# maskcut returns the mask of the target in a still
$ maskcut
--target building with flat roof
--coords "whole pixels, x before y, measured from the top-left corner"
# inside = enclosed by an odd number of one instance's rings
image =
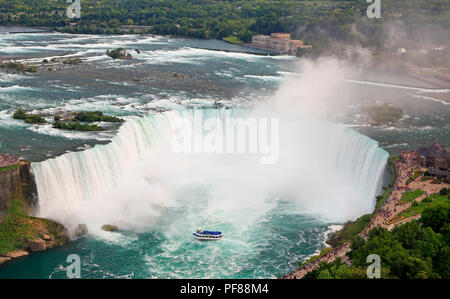
[[[257,48],[280,53],[281,54],[287,54],[294,55],[297,53],[297,49],[304,47],[303,41],[299,40],[291,40],[290,34],[286,33],[273,33],[270,35],[257,35],[252,37],[252,42],[251,46]]]

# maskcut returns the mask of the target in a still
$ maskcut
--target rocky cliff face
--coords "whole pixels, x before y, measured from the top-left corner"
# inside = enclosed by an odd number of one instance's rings
[[[37,203],[37,190],[33,176],[31,172],[31,163],[27,161],[21,161],[17,166],[5,171],[0,171],[0,220],[3,213],[10,205],[11,200],[15,199],[20,200],[27,214],[31,215],[34,213]]]
[[[68,233],[64,226],[51,220],[30,216],[34,214],[37,204],[37,190],[33,176],[31,172],[31,163],[26,161],[21,161],[18,165],[0,168],[0,265],[13,259],[28,255],[33,252],[44,250],[62,245],[68,241]]]

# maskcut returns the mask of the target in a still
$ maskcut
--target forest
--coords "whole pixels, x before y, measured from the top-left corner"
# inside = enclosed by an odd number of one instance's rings
[[[141,0],[81,0],[81,19],[68,19],[66,12],[68,5],[65,0],[0,0],[0,25],[21,25],[50,28],[57,31],[71,33],[122,34],[121,25],[151,26],[151,33],[156,34],[201,38],[220,39],[233,36],[236,41],[249,42],[254,34],[269,34],[273,32],[290,32],[293,38],[304,40],[308,44],[313,44],[318,52],[325,49],[337,41],[353,45],[357,44],[365,47],[384,48],[387,44],[380,39],[385,38],[386,26],[391,23],[401,23],[410,35],[417,34],[417,30],[425,25],[437,28],[450,28],[450,0],[382,0],[382,19],[370,19],[365,15],[369,4],[364,0],[307,1],[297,0]],[[141,33],[138,28],[134,33]]]
[[[305,279],[366,279],[367,256],[371,254],[377,254],[381,261],[381,278],[388,279],[450,279],[450,261],[448,257],[450,250],[450,226],[449,222],[450,203],[448,198],[445,202],[425,209],[422,214],[420,220],[416,220],[397,226],[391,231],[381,228],[375,228],[370,231],[367,240],[357,237],[353,240],[349,254],[353,264],[348,268],[339,258],[330,263],[322,262],[319,267],[306,275]]]

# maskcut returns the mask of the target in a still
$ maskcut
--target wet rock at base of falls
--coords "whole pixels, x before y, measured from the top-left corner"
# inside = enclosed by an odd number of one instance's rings
[[[44,240],[40,239],[31,239],[33,240],[28,240],[28,249],[33,252],[41,251],[45,251],[47,248],[46,243]]]
[[[14,258],[14,259],[29,255],[29,253],[27,251],[23,250],[15,250],[17,251],[10,252],[5,256],[9,258]]]
[[[104,225],[100,228],[105,231],[117,231],[118,229],[118,227],[113,225],[107,224]]]
[[[47,234],[43,234],[42,237],[43,240],[47,241],[51,241],[51,236]]]
[[[7,262],[8,261],[12,259],[11,257],[4,257],[0,256],[0,265],[2,265],[2,264]]]
[[[79,237],[84,235],[88,233],[88,228],[86,224],[79,224],[77,228],[76,228],[74,233],[76,237]]]

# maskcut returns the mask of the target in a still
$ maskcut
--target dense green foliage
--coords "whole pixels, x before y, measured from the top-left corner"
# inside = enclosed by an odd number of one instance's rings
[[[61,116],[57,115],[54,116],[53,128],[63,129],[68,130],[91,131],[103,131],[104,128],[96,124],[86,124],[80,122],[110,122],[117,123],[124,122],[124,120],[113,116],[109,116],[105,115],[100,111],[93,112],[78,112],[74,113],[73,121],[65,122],[61,121]],[[38,115],[34,114],[30,114],[26,113],[23,109],[19,108],[13,115],[14,120],[15,119],[23,120],[27,123],[38,124],[45,124],[46,120],[42,117]]]
[[[27,123],[34,124],[42,124],[46,123],[46,120],[40,116],[36,114],[27,114],[25,111],[20,108],[13,114],[13,117],[14,119],[23,120]]]
[[[338,40],[353,44],[357,43],[367,46],[385,47],[385,25],[389,23],[403,22],[408,34],[412,34],[426,24],[443,28],[450,28],[450,2],[446,0],[418,0],[412,1],[382,0],[382,19],[374,20],[367,18],[366,11],[369,5],[366,1],[354,0],[337,0],[333,1],[319,0],[312,1],[290,0],[224,0],[220,1],[204,0],[81,0],[81,19],[69,19],[66,15],[67,1],[41,0],[0,0],[0,25],[19,24],[34,26],[48,26],[68,33],[101,33],[114,34],[121,33],[121,25],[151,26],[151,33],[194,37],[199,38],[213,38],[220,39],[235,34],[239,40],[246,42],[250,40],[252,35],[276,32],[286,32],[315,45],[314,49],[326,48],[333,41]],[[135,30],[138,34],[142,30],[135,26]]]
[[[27,113],[21,108],[20,108],[13,114],[13,118],[16,119],[25,120],[27,116]]]
[[[450,190],[447,188],[442,188],[439,193],[442,195],[448,195]]]
[[[13,199],[15,200],[10,201],[10,206],[5,212],[5,218],[0,224],[0,254],[4,254],[21,248],[25,245],[24,238],[23,239],[25,232],[30,228],[26,225],[19,225],[21,218],[25,217],[26,215],[22,208],[19,200]]]
[[[412,279],[435,278],[450,279],[450,260],[448,256],[450,252],[450,226],[449,222],[450,202],[447,198],[446,202],[424,209],[420,221],[415,220],[396,227],[390,232],[381,228],[374,228],[369,232],[367,241],[359,237],[352,242],[352,249],[348,254],[352,261],[352,267],[347,267],[338,260],[328,264],[324,262],[315,270],[307,274],[305,278],[365,278],[366,269],[368,265],[366,261],[367,255],[376,254],[381,257],[381,278],[395,278]]]
[[[25,121],[26,123],[35,124],[42,124],[46,123],[46,120],[42,117],[40,115],[32,114],[28,114],[26,118],[25,117]]]
[[[104,129],[103,127],[99,126],[96,124],[84,124],[77,121],[75,122],[68,122],[54,121],[53,124],[53,128],[68,130],[87,131],[103,131]]]
[[[308,273],[303,279],[363,279],[367,278],[365,270],[361,268],[353,266],[349,267],[341,262],[341,258],[337,258],[336,260],[331,263],[322,262],[318,268]]]
[[[304,261],[298,263],[298,267],[300,268],[305,265],[323,256],[332,251],[333,251],[333,248],[329,247],[322,249],[318,255],[311,256],[311,257]]]
[[[356,221],[352,222],[351,221],[345,224],[343,229],[336,233],[328,242],[331,245],[335,247],[343,244],[352,240],[359,235],[362,231],[369,223],[371,218],[371,214],[367,214],[358,218]]]
[[[98,121],[107,122],[122,122],[125,120],[112,116],[108,116],[103,114],[103,112],[99,111],[95,111],[93,112],[77,112],[74,117],[74,120],[84,122],[100,122]]]
[[[241,45],[244,42],[238,38],[234,35],[229,35],[231,36],[225,37],[224,36],[223,40],[230,43],[235,44]]]
[[[42,238],[44,234],[50,235],[53,239],[53,243],[55,246],[60,245],[67,241],[66,233],[64,228],[62,225],[52,221],[51,220],[28,216],[23,207],[22,202],[18,199],[14,199],[9,202],[9,207],[5,212],[4,218],[0,223],[0,255],[4,255],[13,251],[26,248],[27,240],[39,238]]]
[[[418,202],[415,199],[412,203],[411,207],[403,211],[398,215],[402,216],[398,220],[404,219],[413,216],[424,213],[423,212],[423,211],[430,207],[435,206],[447,201],[449,197],[446,195],[437,194],[433,194],[423,199],[422,201]]]
[[[448,200],[448,197],[446,202],[436,205],[424,210],[421,216],[420,222],[424,225],[431,228],[435,231],[440,232],[444,232],[443,230],[448,232],[449,226],[448,228],[448,223],[450,215]]]

